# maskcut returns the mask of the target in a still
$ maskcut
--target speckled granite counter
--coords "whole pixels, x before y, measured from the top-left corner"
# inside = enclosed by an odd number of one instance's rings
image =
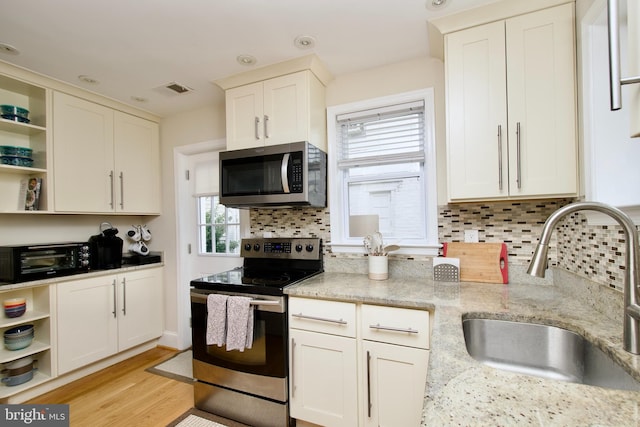
[[[577,332],[596,344],[631,371],[633,376],[640,380],[640,356],[634,356],[622,350],[622,321],[618,322],[581,303],[562,287],[553,285],[456,283],[437,282],[422,278],[392,279],[385,281],[371,281],[363,274],[325,273],[285,289],[290,296],[295,296],[426,309],[434,313],[428,376],[425,394],[423,426],[476,425],[506,426],[527,424],[546,426],[640,426],[640,392],[619,391],[590,386],[536,378],[497,370],[483,365],[471,358],[466,351],[461,323],[462,317],[477,317],[534,322],[562,327]]]

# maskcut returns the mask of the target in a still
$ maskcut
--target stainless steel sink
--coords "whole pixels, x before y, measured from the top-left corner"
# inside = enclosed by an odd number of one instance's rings
[[[580,335],[562,328],[528,323],[476,318],[463,320],[463,330],[468,353],[478,361],[494,368],[540,377],[622,390],[640,391],[640,383],[636,380],[601,350]]]

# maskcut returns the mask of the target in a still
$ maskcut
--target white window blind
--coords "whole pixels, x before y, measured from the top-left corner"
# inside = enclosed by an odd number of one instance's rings
[[[424,162],[425,158],[424,139],[424,101],[413,102],[345,114],[337,116],[337,120],[340,131],[338,146],[339,158],[337,166],[341,169],[353,167],[412,162]]]

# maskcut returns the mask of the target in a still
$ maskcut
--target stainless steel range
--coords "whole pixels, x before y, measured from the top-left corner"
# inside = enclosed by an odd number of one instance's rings
[[[285,287],[322,272],[322,255],[321,238],[265,238],[261,239],[242,239],[241,254],[244,258],[243,267],[191,281],[192,337],[193,357],[195,406],[200,409],[256,427],[277,427],[295,425],[289,416],[288,393],[288,373],[287,298],[283,291]],[[253,335],[253,346],[249,349],[227,351],[226,346],[207,345],[206,339],[207,317],[207,299],[210,294],[250,296],[254,314]]]

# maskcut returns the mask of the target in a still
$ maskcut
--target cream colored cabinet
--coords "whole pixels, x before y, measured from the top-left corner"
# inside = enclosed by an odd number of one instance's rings
[[[232,150],[250,148],[302,141],[308,141],[326,152],[326,128],[324,86],[309,70],[294,73],[259,82],[233,88],[226,90],[227,149]]]
[[[55,210],[61,212],[154,214],[160,213],[160,182],[159,129],[156,123],[120,112],[79,98],[56,92],[54,96],[53,109]]]
[[[30,357],[36,361],[37,370],[30,381],[16,386],[10,386],[0,385],[0,400],[34,387],[50,380],[57,375],[54,359],[52,341],[55,335],[53,317],[55,294],[54,286],[45,285],[9,290],[0,292],[0,301],[15,298],[24,298],[26,302],[26,311],[22,316],[15,318],[8,318],[3,314],[0,319],[0,334],[18,326],[29,324],[34,325],[34,339],[28,347],[17,350],[7,350],[4,345],[0,348],[0,365],[6,368],[8,364],[23,358]]]
[[[379,306],[361,305],[361,315],[362,347],[360,368],[365,388],[361,404],[363,425],[384,427],[405,426],[420,426],[428,368],[429,352],[429,315],[428,311]]]
[[[0,104],[23,108],[29,111],[28,122],[15,121],[9,116],[5,118],[0,117],[0,146],[13,148],[3,148],[0,153],[0,212],[14,213],[19,212],[46,211],[51,209],[48,195],[51,189],[49,165],[48,102],[50,92],[45,88],[1,74],[0,75]],[[26,182],[31,178],[41,179],[41,186],[38,207],[26,199]],[[31,149],[31,156],[26,157],[21,148]]]
[[[356,339],[356,304],[297,298],[289,298],[290,375],[290,409],[291,417],[323,426],[337,426],[352,427],[358,425],[358,385]]]
[[[162,268],[150,268],[132,272],[63,282],[57,285],[57,305],[58,327],[57,341],[58,357],[58,371],[61,375],[158,337],[162,334]]]
[[[454,201],[517,198],[574,196],[578,193],[576,114],[576,99],[574,15],[573,3],[559,6],[451,33],[445,36],[445,57],[447,104],[447,159],[449,200]]]
[[[427,311],[299,298],[289,298],[290,349],[290,390],[291,416],[301,421],[327,426],[418,426],[421,420],[429,353],[429,315]]]

